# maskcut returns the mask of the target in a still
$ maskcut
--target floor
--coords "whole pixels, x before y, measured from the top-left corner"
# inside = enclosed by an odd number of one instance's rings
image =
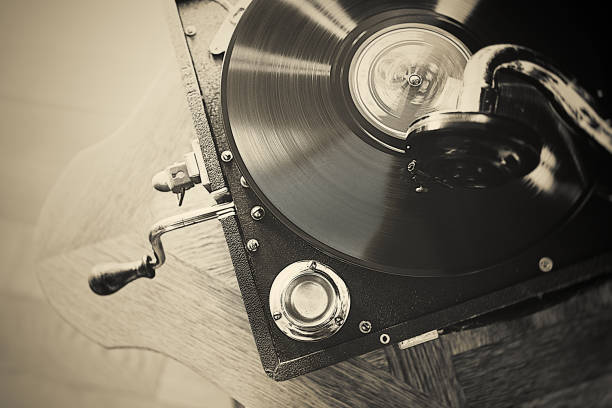
[[[228,396],[182,365],[162,355],[142,350],[106,350],[79,334],[49,306],[38,283],[34,266],[36,253],[31,243],[41,207],[66,165],[79,151],[100,141],[120,127],[144,95],[150,83],[174,58],[167,31],[162,1],[138,0],[123,1],[59,0],[52,2],[41,0],[0,2],[0,170],[5,184],[0,193],[0,338],[0,406],[7,407],[209,407],[231,407],[231,400]]]

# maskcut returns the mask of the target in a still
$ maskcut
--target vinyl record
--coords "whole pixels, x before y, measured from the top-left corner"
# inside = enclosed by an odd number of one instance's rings
[[[242,17],[225,57],[222,90],[222,103],[227,136],[245,178],[268,209],[291,229],[318,248],[341,259],[381,272],[414,276],[446,276],[472,272],[514,256],[561,225],[572,214],[588,190],[589,181],[572,141],[573,133],[536,89],[509,76],[502,81],[499,112],[518,118],[534,132],[536,157],[501,183],[478,184],[478,171],[488,173],[486,163],[456,177],[461,183],[411,175],[409,157],[402,151],[407,127],[420,116],[455,107],[463,69],[470,55],[484,45],[506,42],[529,46],[558,62],[564,70],[578,68],[574,74],[598,85],[603,74],[598,63],[575,65],[576,56],[593,60],[589,32],[567,30],[576,24],[569,10],[560,9],[543,19],[542,10],[525,1],[409,1],[255,0]],[[566,46],[583,44],[571,57],[559,51],[561,42]],[[522,160],[521,150],[508,150],[507,160]]]

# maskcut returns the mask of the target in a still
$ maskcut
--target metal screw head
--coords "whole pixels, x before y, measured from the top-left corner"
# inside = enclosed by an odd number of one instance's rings
[[[408,77],[408,82],[410,86],[417,87],[421,85],[422,83],[422,79],[419,75],[415,74],[413,74]]]
[[[252,219],[258,221],[264,218],[265,214],[265,211],[263,207],[259,206],[254,206],[251,210],[250,214],[251,214]]]
[[[248,250],[252,252],[256,252],[259,248],[260,244],[259,243],[256,239],[251,239],[247,241],[246,246]]]
[[[226,163],[231,161],[233,159],[233,155],[231,151],[227,150],[226,150],[221,153],[221,160]]]
[[[338,326],[342,325],[344,320],[343,319],[341,316],[336,316],[334,320],[337,326],[338,324]]]
[[[361,321],[359,324],[359,329],[362,333],[366,334],[370,332],[372,328],[372,325],[370,321]]]
[[[278,320],[281,319],[282,315],[281,313],[277,312],[273,314],[273,318],[274,320]]]
[[[196,30],[195,26],[191,25],[185,27],[185,34],[188,36],[193,36],[196,34]]]
[[[240,179],[240,183],[243,188],[249,188],[249,186],[245,178],[243,177],[245,176],[241,176]]]
[[[390,336],[388,334],[384,333],[382,334],[381,334],[379,339],[382,344],[388,344],[390,341]]]
[[[543,272],[550,272],[553,268],[554,264],[552,259],[548,257],[542,257],[539,261],[538,265],[540,270]]]

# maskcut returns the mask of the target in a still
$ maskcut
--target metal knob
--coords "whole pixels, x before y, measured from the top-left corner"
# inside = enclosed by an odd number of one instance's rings
[[[301,341],[315,341],[330,337],[342,327],[348,315],[350,307],[350,298],[348,290],[344,282],[330,267],[315,261],[300,261],[292,264],[283,269],[274,280],[270,292],[270,309],[274,320],[278,328],[289,337]]]
[[[151,279],[155,276],[155,272],[151,257],[147,255],[141,261],[126,263],[112,263],[96,265],[92,270],[92,274],[89,278],[89,285],[92,291],[101,296],[108,295],[114,293],[129,283],[139,278],[144,277]]]

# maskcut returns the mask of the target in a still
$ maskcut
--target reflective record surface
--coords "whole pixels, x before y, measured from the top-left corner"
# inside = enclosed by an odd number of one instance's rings
[[[585,42],[588,32],[568,32],[558,17],[539,18],[543,13],[527,1],[488,1],[466,0],[413,1],[255,0],[242,17],[224,61],[222,97],[226,132],[243,175],[265,205],[290,228],[317,247],[333,256],[381,272],[414,276],[441,276],[467,273],[503,261],[525,249],[560,225],[572,212],[585,193],[589,180],[581,169],[580,158],[571,144],[571,131],[533,87],[509,77],[502,81],[503,94],[498,107],[500,114],[515,117],[533,128],[538,140],[528,155],[530,165],[518,171],[499,170],[511,175],[501,183],[442,183],[425,175],[415,179],[409,170],[410,157],[402,152],[403,134],[413,120],[427,113],[454,108],[463,67],[470,55],[483,45],[511,41],[550,55],[564,69],[576,67],[566,53],[553,54],[559,41]],[[574,76],[596,82],[602,73],[596,64],[581,64]],[[589,56],[589,49],[579,48],[584,62]],[[478,165],[468,171],[479,173]]]
[[[352,99],[360,113],[373,125],[381,131],[399,139],[404,139],[406,131],[414,119],[436,110],[453,109],[461,84],[462,74],[470,52],[460,41],[449,33],[435,26],[415,23],[405,23],[390,26],[377,32],[361,44],[352,59],[349,71],[349,85]]]

